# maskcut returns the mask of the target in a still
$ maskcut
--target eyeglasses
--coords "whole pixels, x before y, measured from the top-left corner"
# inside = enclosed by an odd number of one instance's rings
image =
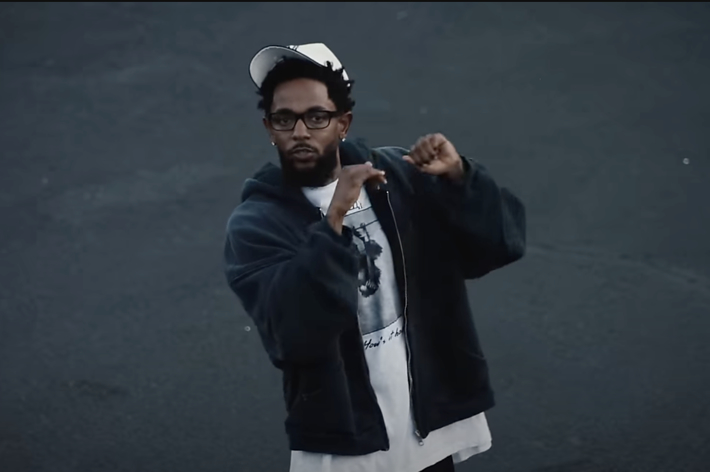
[[[328,127],[333,116],[338,116],[341,112],[322,110],[312,110],[305,113],[299,114],[288,112],[282,112],[272,113],[268,115],[269,122],[272,128],[277,131],[290,131],[294,129],[298,120],[302,120],[308,129],[323,129]]]

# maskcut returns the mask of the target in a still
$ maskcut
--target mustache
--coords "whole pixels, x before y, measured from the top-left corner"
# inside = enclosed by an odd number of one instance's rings
[[[298,145],[287,152],[290,154],[300,151],[309,151],[317,154],[317,150],[307,145]]]

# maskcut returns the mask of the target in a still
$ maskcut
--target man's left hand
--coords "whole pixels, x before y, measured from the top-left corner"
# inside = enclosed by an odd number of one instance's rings
[[[462,179],[464,174],[464,169],[462,160],[452,143],[446,137],[439,133],[424,136],[419,139],[411,149],[408,155],[404,155],[404,160],[415,166],[421,171],[428,174],[445,177],[453,181],[458,181]]]

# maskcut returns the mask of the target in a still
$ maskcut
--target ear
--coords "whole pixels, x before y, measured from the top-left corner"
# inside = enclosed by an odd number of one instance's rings
[[[272,143],[276,142],[274,140],[273,131],[271,128],[270,124],[266,117],[265,116],[262,120],[265,128],[266,129],[270,139],[270,142]]]
[[[353,116],[352,112],[348,112],[341,115],[338,119],[338,131],[340,136],[345,136],[348,132],[353,120]]]

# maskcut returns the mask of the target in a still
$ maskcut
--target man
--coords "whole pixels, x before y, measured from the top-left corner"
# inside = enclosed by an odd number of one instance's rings
[[[243,187],[242,202],[229,217],[225,250],[227,280],[255,324],[272,364],[282,371],[292,472],[390,472],[453,471],[455,464],[491,447],[491,438],[484,412],[495,404],[485,361],[468,304],[465,280],[477,278],[522,258],[525,250],[525,214],[523,204],[508,191],[498,187],[484,167],[459,155],[453,144],[440,134],[425,135],[409,150],[393,147],[371,149],[360,142],[345,140],[353,117],[352,82],[333,53],[323,43],[286,47],[270,46],[258,52],[249,69],[260,95],[265,127],[280,157],[280,168],[268,163]]]

